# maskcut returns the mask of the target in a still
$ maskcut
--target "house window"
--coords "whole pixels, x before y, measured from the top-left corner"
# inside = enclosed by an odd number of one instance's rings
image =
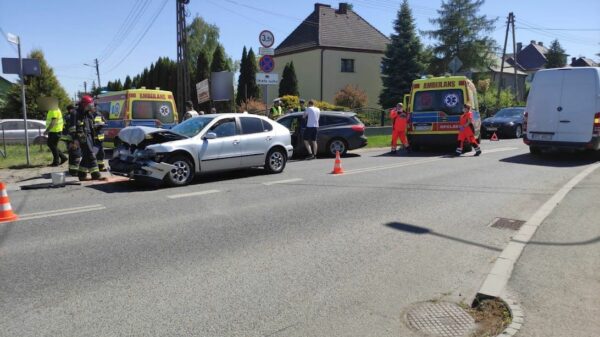
[[[355,72],[354,67],[354,59],[341,59],[341,72]]]

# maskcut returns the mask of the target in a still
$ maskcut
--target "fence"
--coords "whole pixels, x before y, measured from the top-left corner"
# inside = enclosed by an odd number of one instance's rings
[[[360,120],[368,127],[373,127],[377,126],[381,127],[386,126],[391,126],[391,122],[387,115],[386,110],[377,108],[360,108],[354,110]]]

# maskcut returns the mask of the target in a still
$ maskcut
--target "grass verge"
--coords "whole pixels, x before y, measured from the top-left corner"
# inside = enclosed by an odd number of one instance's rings
[[[509,309],[504,302],[499,299],[490,299],[481,301],[475,308],[466,308],[466,309],[474,319],[478,329],[470,336],[475,337],[490,337],[499,335],[510,324],[512,320]]]
[[[23,144],[6,145],[6,157],[0,155],[0,169],[19,169],[28,168],[26,157],[26,146]],[[48,165],[52,163],[52,155],[47,145],[30,145],[29,149],[30,155],[30,167],[39,167]],[[59,142],[59,148],[62,152],[66,152],[66,147],[63,142]],[[0,150],[4,152],[4,148],[0,144]]]
[[[376,135],[374,136],[368,136],[368,143],[367,148],[375,148],[386,147],[390,147],[391,141],[391,135]]]

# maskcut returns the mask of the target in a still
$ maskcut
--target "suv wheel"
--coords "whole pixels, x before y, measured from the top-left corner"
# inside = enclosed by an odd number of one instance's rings
[[[335,138],[330,141],[327,147],[329,151],[330,156],[336,156],[336,152],[339,151],[340,155],[342,156],[346,154],[348,150],[348,146],[345,140],[339,138]]]

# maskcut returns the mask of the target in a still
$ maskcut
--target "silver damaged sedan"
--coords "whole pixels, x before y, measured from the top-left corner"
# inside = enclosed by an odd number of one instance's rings
[[[162,129],[139,126],[123,128],[118,136],[122,145],[114,150],[113,157],[109,162],[111,173],[140,180],[146,179],[164,182],[172,186],[188,185],[196,175],[204,173],[254,167],[264,167],[269,173],[279,173],[283,171],[287,161],[293,154],[290,132],[287,128],[265,117],[248,114],[231,114],[204,115],[186,120],[171,129]]]

